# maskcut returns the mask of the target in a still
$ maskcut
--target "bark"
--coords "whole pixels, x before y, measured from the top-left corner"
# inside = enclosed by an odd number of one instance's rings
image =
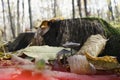
[[[20,30],[20,25],[19,18],[20,20],[19,9],[19,0],[17,0],[17,31],[19,35],[21,28]]]
[[[24,23],[24,0],[22,0],[22,27]]]
[[[2,6],[3,17],[4,29],[4,36],[6,41],[6,27],[5,20],[6,22],[5,17],[5,13],[4,2],[5,1],[1,0]]]
[[[74,0],[72,0],[72,12],[73,20],[75,17],[75,9]]]
[[[97,14],[99,18],[100,16],[100,11],[101,10],[97,9]]]
[[[108,8],[111,14],[111,17],[113,21],[114,19],[113,11],[112,7],[111,0],[110,0],[108,4]]]
[[[115,13],[117,19],[119,16],[119,11],[116,1],[114,0],[115,8]]]
[[[56,17],[56,10],[57,2],[58,1],[54,0],[54,17]]]
[[[106,34],[106,33],[104,29],[104,25],[103,27],[102,22],[99,22],[99,19],[93,18],[77,18],[73,19],[71,19],[57,20],[53,21],[55,22],[49,21],[50,24],[47,25],[51,27],[50,28],[48,32],[46,34],[42,35],[43,39],[44,45],[55,46],[61,46],[67,42],[71,42],[80,43],[80,45],[81,46],[77,48],[78,49],[80,49],[84,43],[87,39],[87,38],[91,36],[91,35],[100,34],[105,36]]]
[[[10,4],[9,0],[7,0],[8,8],[9,15],[10,25],[12,32],[13,38],[15,38],[15,32],[12,20],[12,16],[11,11]]]
[[[84,0],[84,6],[85,12],[85,16],[88,16],[87,5],[87,0]]]
[[[30,28],[31,30],[33,25],[32,22],[32,18],[31,5],[31,0],[28,0],[29,13],[30,24]]]
[[[80,17],[82,17],[81,5],[81,0],[77,0],[79,12]]]
[[[13,41],[14,42],[8,43],[7,47],[8,45],[8,51],[13,52],[11,51],[16,51],[24,48],[28,46],[28,44],[29,46],[34,37],[34,33],[32,32],[29,33],[22,33],[17,36],[19,37],[15,37],[17,38]]]

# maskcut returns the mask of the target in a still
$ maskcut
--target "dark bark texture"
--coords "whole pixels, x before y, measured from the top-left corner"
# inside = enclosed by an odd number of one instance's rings
[[[74,0],[72,0],[72,17],[74,20],[75,16],[75,7]]]
[[[34,37],[34,34],[36,33],[30,32],[26,33],[28,32],[24,33],[22,33],[17,36],[19,37],[16,37],[14,41],[8,44],[7,45],[9,53],[10,52],[19,50],[24,48],[28,46],[32,41]]]
[[[44,35],[43,36],[44,40],[46,45],[53,46],[63,46],[61,45],[67,42],[74,42],[82,44],[78,47],[80,48],[83,45],[87,38],[91,36],[92,35],[96,34],[100,34],[104,36],[105,36],[105,32],[104,28],[100,22],[98,21],[100,20],[93,19],[92,21],[88,19],[89,20],[82,18],[83,19],[78,18],[76,19],[72,19],[60,20],[50,21],[48,22],[48,26],[50,26],[50,28],[48,32]]]
[[[31,30],[33,26],[32,22],[32,18],[31,5],[31,0],[28,0],[28,9],[29,7],[28,11],[29,9],[29,14],[30,24],[30,28]]]
[[[13,23],[12,19],[13,21],[11,11],[10,4],[9,0],[7,0],[8,5],[9,17],[10,21],[10,25],[13,37],[14,39],[15,37],[15,32],[13,24]]]

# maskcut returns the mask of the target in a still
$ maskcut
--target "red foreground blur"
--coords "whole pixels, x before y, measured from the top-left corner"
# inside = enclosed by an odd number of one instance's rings
[[[19,68],[0,68],[0,80],[120,80],[120,77],[119,77],[115,75],[79,75],[72,73],[63,72],[55,71],[43,71],[42,73],[38,72],[40,73],[34,71],[21,69]]]

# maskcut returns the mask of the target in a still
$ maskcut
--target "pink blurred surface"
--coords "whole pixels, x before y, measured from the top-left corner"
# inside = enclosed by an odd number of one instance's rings
[[[42,73],[29,70],[26,70],[18,68],[0,68],[0,80],[120,80],[120,77],[115,75],[106,75],[108,74],[104,75],[80,75],[72,73],[63,72],[57,71],[43,71]]]

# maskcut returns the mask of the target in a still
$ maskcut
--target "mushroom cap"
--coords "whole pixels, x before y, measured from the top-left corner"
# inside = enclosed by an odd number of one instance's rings
[[[68,42],[67,42],[61,46],[69,48],[71,48],[80,46],[80,43]]]

